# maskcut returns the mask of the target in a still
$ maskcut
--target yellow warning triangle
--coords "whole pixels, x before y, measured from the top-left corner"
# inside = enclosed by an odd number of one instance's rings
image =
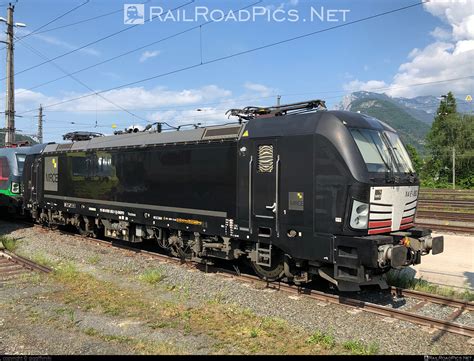
[[[472,100],[472,96],[471,95],[467,95],[465,99],[467,102],[471,102]]]

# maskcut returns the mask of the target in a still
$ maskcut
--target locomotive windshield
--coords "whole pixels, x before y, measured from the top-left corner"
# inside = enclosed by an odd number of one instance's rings
[[[414,173],[414,168],[412,164],[411,160],[405,148],[398,135],[394,133],[390,132],[384,132],[388,139],[392,148],[394,157],[397,165],[400,172],[407,173]]]
[[[22,174],[24,166],[25,158],[26,160],[26,155],[24,154],[16,154],[17,163],[18,165],[18,169],[19,175],[23,175]]]
[[[356,128],[350,130],[353,137],[358,147],[367,166],[368,172],[395,172],[410,173],[414,172],[413,166],[406,150],[397,134],[390,132],[381,132],[376,130]]]

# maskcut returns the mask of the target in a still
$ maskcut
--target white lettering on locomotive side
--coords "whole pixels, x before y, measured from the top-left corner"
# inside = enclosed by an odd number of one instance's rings
[[[125,212],[120,210],[106,209],[103,208],[99,209],[99,212],[111,214],[120,215],[124,215],[125,213]]]

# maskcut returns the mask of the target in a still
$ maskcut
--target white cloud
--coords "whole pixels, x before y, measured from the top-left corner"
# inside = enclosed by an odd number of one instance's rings
[[[385,82],[376,80],[372,80],[365,82],[364,82],[357,80],[353,80],[343,85],[344,90],[348,92],[352,92],[364,90],[365,91],[378,91],[379,89],[387,87],[387,85]]]
[[[199,111],[196,109],[174,110],[160,111],[154,112],[147,117],[151,121],[155,121],[166,122],[174,125],[193,124],[199,123],[203,126],[207,126],[215,124],[221,124],[233,121],[226,118],[225,113],[227,109],[233,107],[229,103],[224,107],[201,107]]]
[[[162,53],[158,50],[153,50],[155,51],[146,51],[141,54],[139,61],[142,63],[148,60],[149,59],[156,57]]]
[[[215,85],[208,85],[195,89],[185,89],[180,91],[172,90],[162,87],[158,87],[148,90],[142,87],[135,87],[112,90],[101,94],[102,96],[127,109],[158,109],[162,107],[173,107],[198,105],[204,103],[217,100],[223,100],[227,99],[232,95],[231,91],[220,88]],[[16,106],[18,113],[28,110],[36,108],[41,104],[46,105],[54,104],[66,100],[82,96],[88,94],[82,93],[67,93],[57,97],[53,97],[37,92],[21,89],[16,89]],[[106,111],[104,110],[116,111],[117,107],[98,96],[93,95],[69,102],[56,106],[46,108],[52,110],[64,110],[74,113],[78,113],[91,110]]]
[[[294,7],[298,6],[299,2],[299,0],[287,0],[289,1],[280,2],[279,5],[271,4],[264,7],[269,11],[280,10],[290,7]]]
[[[474,85],[474,78],[467,79],[451,82],[438,82],[447,79],[461,78],[474,75],[473,61],[474,57],[474,23],[473,4],[471,0],[463,1],[432,0],[424,4],[424,8],[433,15],[441,18],[447,27],[437,27],[430,34],[436,38],[434,42],[421,49],[415,48],[407,55],[407,62],[401,64],[390,85],[391,89],[385,92],[392,96],[411,97],[421,95],[436,95],[444,93],[450,90],[461,95],[471,92]],[[344,85],[344,89],[371,90],[378,81],[381,85],[386,83],[378,80],[371,80],[364,82],[356,79]],[[430,83],[425,85],[411,86],[411,84]]]
[[[243,87],[245,91],[235,97],[230,90],[221,88],[215,85],[209,85],[194,89],[173,90],[163,87],[148,89],[141,87],[133,87],[115,90],[103,93],[102,95],[113,102],[153,122],[158,121],[165,122],[175,125],[203,123],[203,125],[222,124],[236,121],[238,119],[226,117],[226,110],[233,108],[239,108],[249,105],[255,105],[256,100],[261,106],[273,101],[266,99],[260,102],[261,98],[266,98],[272,89],[264,85],[247,82]],[[46,114],[52,114],[59,110],[66,120],[70,116],[79,116],[88,120],[81,123],[91,122],[90,117],[97,109],[99,116],[99,125],[101,117],[120,114],[117,118],[118,129],[137,123],[143,124],[145,122],[134,118],[98,96],[92,95],[79,100],[66,103],[52,107],[47,106],[69,99],[88,94],[85,93],[67,93],[54,97],[38,92],[16,89],[16,109],[19,115],[30,116],[35,115],[40,104],[44,104]],[[62,125],[56,125],[59,135],[72,128],[67,121]],[[26,114],[22,113],[33,109],[35,110]]]
[[[66,42],[55,37],[45,35],[41,34],[33,34],[32,36],[46,43],[57,46],[61,47],[67,50],[73,50],[78,48],[81,47],[67,42]],[[86,47],[77,51],[82,53],[95,56],[99,56],[100,52],[95,49],[90,47]]]
[[[432,31],[430,32],[430,36],[431,34],[436,40],[443,41],[451,40],[452,38],[452,33],[447,29],[439,27],[437,27]]]
[[[474,13],[472,0],[458,0],[454,1],[440,0],[432,0],[432,1],[424,3],[424,8],[433,15],[439,17],[447,24],[452,27],[453,36],[455,40],[472,39],[474,38]]]
[[[258,93],[261,97],[266,97],[268,96],[275,95],[276,91],[277,90],[266,86],[262,84],[255,83],[249,82],[245,82],[244,87],[248,90]]]

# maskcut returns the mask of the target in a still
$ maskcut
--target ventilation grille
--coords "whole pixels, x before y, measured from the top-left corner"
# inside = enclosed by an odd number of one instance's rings
[[[203,136],[203,139],[214,139],[219,138],[217,139],[226,138],[236,138],[239,134],[241,127],[242,126],[232,127],[226,126],[224,127],[223,127],[207,129],[206,130]]]
[[[57,147],[58,152],[59,151],[68,150],[72,148],[73,143],[67,143],[63,144],[59,144]]]
[[[274,164],[273,163],[273,145],[260,145],[258,148],[258,172],[263,173],[269,173],[273,171]]]

